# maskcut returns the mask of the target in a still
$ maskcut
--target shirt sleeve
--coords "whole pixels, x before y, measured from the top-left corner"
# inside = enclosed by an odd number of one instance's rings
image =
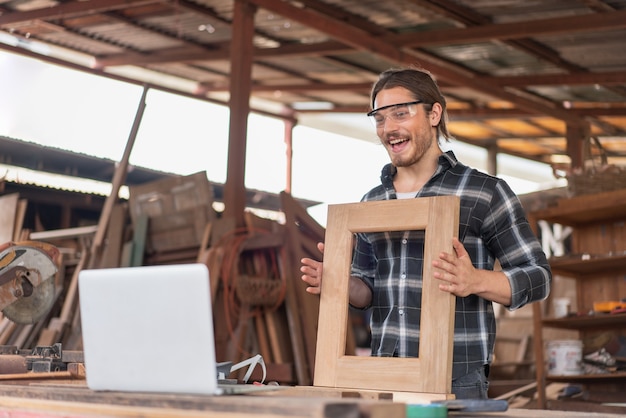
[[[512,290],[511,306],[507,307],[511,310],[520,308],[528,303],[542,300],[546,298],[550,291],[552,276],[550,266],[538,240],[531,228],[519,199],[504,181],[499,181],[496,185],[489,211],[483,226],[485,241],[487,245],[500,262],[503,273],[507,276]]]
[[[376,267],[375,258],[371,244],[369,243],[364,234],[358,233],[355,238],[355,244],[351,267],[351,276],[359,278],[372,290],[374,286],[374,278],[376,271]]]

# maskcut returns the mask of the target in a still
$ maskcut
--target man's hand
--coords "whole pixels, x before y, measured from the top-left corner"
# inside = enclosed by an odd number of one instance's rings
[[[462,243],[455,237],[452,242],[454,251],[454,255],[443,251],[439,255],[439,259],[433,261],[432,265],[436,269],[433,274],[435,278],[443,281],[439,285],[440,290],[449,292],[460,297],[464,297],[476,292],[474,286],[478,278],[476,274],[476,269],[473,265],[468,253]]]
[[[306,289],[308,293],[320,295],[321,289],[321,285],[323,273],[323,263],[319,261],[308,258],[303,258],[301,261],[302,265],[300,269],[303,274],[301,279],[309,285]],[[324,248],[324,243],[319,242],[317,247],[323,256]]]
[[[454,254],[443,252],[439,254],[439,259],[433,261],[432,265],[435,269],[433,276],[440,281],[439,289],[453,294],[459,297],[464,297],[473,294],[508,307],[511,303],[511,287],[507,277],[502,271],[482,270],[476,269],[473,265],[468,253],[462,243],[455,237],[452,242]]]

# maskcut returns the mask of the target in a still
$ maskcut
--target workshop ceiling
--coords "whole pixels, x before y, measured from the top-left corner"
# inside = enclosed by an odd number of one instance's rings
[[[588,121],[591,135],[598,139],[611,164],[626,166],[626,0],[244,0],[256,8],[252,78],[252,108],[257,111],[296,118],[305,113],[344,112],[364,113],[369,110],[368,91],[380,72],[391,67],[420,66],[434,74],[449,102],[450,130],[457,140],[538,161],[549,162],[567,154],[567,127]],[[0,48],[75,68],[207,100],[227,103],[231,81],[230,50],[235,0],[90,0],[86,1],[0,0]]]

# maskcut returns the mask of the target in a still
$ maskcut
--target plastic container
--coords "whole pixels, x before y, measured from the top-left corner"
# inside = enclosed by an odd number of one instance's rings
[[[577,340],[554,340],[547,343],[548,374],[557,376],[566,375],[577,375],[582,374],[583,370],[582,365],[582,353],[583,345],[581,341]]]
[[[406,406],[406,418],[448,418],[448,410],[445,405],[433,404],[410,404]]]
[[[570,300],[567,298],[557,298],[553,300],[554,310],[554,317],[556,318],[560,318],[567,317],[569,313],[570,305]]]

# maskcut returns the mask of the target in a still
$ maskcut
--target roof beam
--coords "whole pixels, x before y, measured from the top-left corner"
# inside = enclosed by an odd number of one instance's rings
[[[0,13],[0,26],[9,26],[13,24],[35,20],[47,20],[62,19],[117,10],[126,9],[131,6],[141,6],[156,3],[162,3],[164,0],[91,0],[89,1],[73,1],[59,4],[59,5],[20,12]]]
[[[626,83],[626,71],[620,71],[617,72],[589,73],[591,72],[568,74],[542,74],[519,76],[484,77],[484,82],[496,83],[502,86],[529,86],[552,85],[586,85],[601,84],[605,85],[618,84],[622,84]]]
[[[541,116],[516,108],[502,109],[500,108],[474,107],[462,109],[452,107],[448,107],[447,111],[451,118],[455,120],[497,119],[529,119],[536,118]],[[569,112],[580,117],[590,116],[595,117],[626,116],[626,107],[622,106],[613,106],[612,105],[599,107],[584,107],[569,109]],[[322,110],[298,110],[298,113],[362,113],[368,111],[362,106],[340,106],[330,110],[326,109]]]
[[[467,7],[453,3],[449,0],[409,0],[420,6],[436,12],[469,26],[492,24],[492,20],[488,17],[482,15]],[[533,39],[527,38],[520,39],[511,39],[497,40],[499,41],[553,64],[569,72],[576,73],[583,73],[588,70],[580,66],[565,59],[558,53],[551,48]],[[615,12],[615,8],[606,4],[600,0],[586,0],[585,4],[592,10],[601,13]],[[626,95],[624,88],[617,86],[607,88],[622,96]]]
[[[319,12],[306,8],[299,8],[285,1],[265,0],[247,0],[258,6],[295,21],[329,35],[358,50],[365,51],[369,51],[391,59],[397,62],[407,62],[411,57],[403,51],[386,41],[365,31],[346,24],[339,20],[331,18]]]
[[[93,69],[56,58],[43,55],[33,52],[29,50],[4,44],[0,42],[0,50],[4,50],[21,55],[37,59],[52,64],[98,76],[131,84],[141,86],[145,86],[149,88],[181,96],[195,99],[223,106],[228,106],[228,101],[211,98],[206,96],[201,88],[197,88],[195,92],[191,92],[166,86],[134,79],[124,76],[106,72],[98,69]],[[252,107],[251,112],[272,118],[282,120],[287,120],[293,123],[297,123],[296,119],[288,115],[275,113],[256,107]]]
[[[448,0],[408,0],[421,7],[426,8],[456,21],[465,26],[473,26],[489,24],[493,23],[491,18],[478,13],[472,9],[459,4],[454,3]],[[585,70],[583,68],[564,59],[552,49],[532,39],[523,38],[504,40],[503,42],[518,49],[535,56],[569,71],[575,72]]]
[[[313,83],[301,84],[262,85],[258,84],[252,86],[252,91],[257,92],[271,92],[278,91],[294,93],[303,93],[319,91],[325,91],[348,90],[356,92],[369,92],[372,87],[372,83],[336,83],[314,82]],[[228,91],[228,87],[224,85],[216,86],[211,86],[205,85],[205,92],[223,92]]]
[[[299,22],[329,35],[357,49],[371,52],[400,63],[407,64],[415,64],[417,60],[425,61],[425,66],[440,78],[445,79],[454,84],[469,87],[482,92],[511,102],[522,108],[534,113],[543,113],[564,120],[579,119],[558,104],[533,98],[522,92],[507,90],[499,86],[486,84],[479,79],[475,73],[466,70],[462,70],[449,64],[441,62],[434,57],[405,48],[397,47],[398,43],[390,36],[383,40],[379,37],[312,10],[298,8],[284,1],[266,0],[248,0],[258,6]]]
[[[516,76],[488,77],[477,77],[484,83],[515,87],[540,86],[573,85],[592,85],[596,84],[609,85],[615,84],[617,85],[626,83],[626,71],[618,72],[592,73],[558,74],[547,74]],[[281,91],[299,93],[311,91],[329,91],[341,89],[345,90],[360,91],[371,90],[372,83],[311,83],[309,84],[302,84],[254,85],[252,90],[256,92],[275,91]],[[206,90],[215,92],[222,91],[227,91],[227,87],[223,86],[208,87]],[[450,86],[444,82],[439,82],[439,86],[443,88]]]
[[[487,24],[463,28],[426,31],[409,33],[393,36],[394,42],[406,47],[419,47],[446,44],[465,44],[486,41],[491,41],[495,39],[515,39],[580,32],[585,32],[603,30],[621,29],[626,28],[626,10],[607,13],[592,13],[584,15],[497,24]]]
[[[128,65],[142,65],[173,62],[184,62],[207,61],[224,60],[229,59],[229,43],[224,43],[221,47],[214,50],[204,49],[196,47],[181,48],[149,54],[128,53],[97,57],[96,62],[96,67],[101,68],[113,66]],[[254,48],[254,58],[306,56],[313,56],[328,55],[344,53],[350,50],[346,45],[335,41],[306,45],[298,44],[290,44],[274,48]]]

